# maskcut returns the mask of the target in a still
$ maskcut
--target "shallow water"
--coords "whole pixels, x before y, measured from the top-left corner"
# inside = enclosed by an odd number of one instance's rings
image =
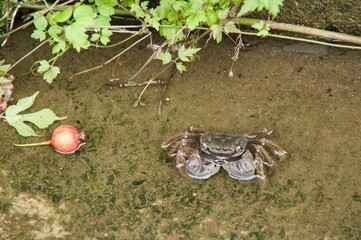
[[[233,79],[228,77],[233,51],[233,44],[226,39],[220,46],[210,42],[194,63],[187,64],[188,71],[182,75],[178,74],[172,79],[166,93],[161,117],[156,117],[163,86],[151,86],[144,94],[145,105],[134,108],[132,104],[143,88],[109,88],[106,84],[114,76],[125,81],[140,69],[152,52],[146,48],[147,42],[133,49],[114,63],[95,71],[69,78],[72,74],[101,64],[125,48],[83,51],[79,54],[70,52],[57,62],[61,68],[61,76],[50,85],[37,77],[26,73],[34,61],[50,57],[48,48],[38,51],[13,71],[16,78],[12,104],[18,99],[41,91],[29,113],[46,107],[51,109],[59,116],[69,116],[66,120],[53,124],[49,129],[37,131],[44,137],[34,138],[22,138],[7,123],[1,122],[0,239],[23,239],[49,237],[68,239],[354,239],[361,238],[361,151],[360,147],[361,117],[361,52],[320,47],[315,51],[309,51],[306,45],[289,46],[295,42],[247,38],[251,46],[240,52],[240,59],[235,63]],[[258,180],[240,181],[233,180],[223,171],[206,181],[194,180],[181,176],[172,159],[160,147],[160,143],[168,137],[186,130],[190,126],[229,132],[243,132],[269,128],[274,131],[270,138],[289,152],[285,160],[266,170],[266,185],[262,189]],[[56,126],[67,123],[74,124],[87,132],[89,141],[75,154],[66,156],[56,153],[49,147],[15,148],[11,144],[47,140]],[[29,39],[29,30],[15,35],[0,52],[7,63],[13,63],[29,50],[36,46],[37,42]],[[161,67],[158,63],[152,63],[135,80],[145,81],[160,71]],[[302,49],[298,53],[291,49]]]

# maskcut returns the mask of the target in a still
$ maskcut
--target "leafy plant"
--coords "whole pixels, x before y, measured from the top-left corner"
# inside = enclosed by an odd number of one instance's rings
[[[57,117],[52,110],[46,108],[41,110],[37,112],[25,114],[18,114],[21,112],[31,107],[33,104],[39,92],[35,92],[32,96],[23,98],[18,101],[16,105],[12,105],[8,107],[5,111],[5,116],[0,116],[2,118],[10,125],[16,129],[19,134],[26,137],[31,136],[38,136],[30,126],[24,122],[28,122],[32,123],[41,129],[47,128],[50,125],[55,121],[62,120],[67,117]]]
[[[2,7],[1,12],[4,16],[0,18],[0,27],[6,28],[8,32],[0,36],[0,39],[5,38],[3,45],[12,33],[32,24],[36,27],[30,36],[42,43],[11,66],[3,66],[4,71],[0,75],[4,76],[17,64],[26,57],[32,54],[39,48],[47,43],[51,45],[51,51],[54,56],[50,59],[44,59],[36,62],[32,69],[32,73],[40,73],[47,82],[51,83],[61,72],[60,68],[56,65],[56,61],[71,48],[79,52],[94,47],[100,48],[117,46],[138,36],[146,35],[133,43],[127,49],[116,55],[103,64],[83,72],[90,71],[101,67],[116,59],[122,54],[140,42],[152,36],[150,29],[156,30],[165,40],[164,42],[150,45],[154,52],[143,66],[130,80],[134,78],[151,60],[158,59],[164,64],[174,64],[180,73],[186,71],[186,62],[194,60],[197,53],[202,49],[198,47],[199,40],[203,38],[212,39],[219,43],[226,36],[232,39],[236,45],[233,62],[237,60],[239,51],[243,46],[240,36],[246,34],[264,37],[269,36],[324,44],[329,46],[346,47],[361,49],[357,46],[344,46],[307,39],[271,34],[271,29],[277,29],[307,34],[311,34],[325,38],[334,38],[361,45],[361,39],[354,36],[288,24],[279,24],[273,21],[278,15],[283,4],[284,0],[169,0],[151,1],[129,0],[119,1],[115,0],[63,1],[56,1],[51,4],[44,0],[35,3],[27,0],[0,1]],[[27,23],[14,30],[10,31],[14,21],[16,13],[21,8],[38,9],[31,13]],[[112,25],[111,20],[114,15],[130,16],[138,21],[135,25]],[[254,19],[245,17],[254,11],[268,11],[268,19]],[[132,35],[119,42],[111,44],[111,36],[115,33]],[[242,31],[242,26],[250,26],[258,32]],[[229,76],[232,76],[232,64]]]
[[[99,47],[108,45],[113,32],[122,28],[125,33],[133,33],[124,26],[111,26],[111,17],[116,14],[132,15],[142,23],[135,35],[144,34],[150,28],[157,30],[167,41],[156,49],[157,53],[155,58],[161,60],[163,64],[174,63],[180,72],[185,72],[186,66],[182,63],[192,61],[195,55],[200,49],[196,47],[198,41],[208,35],[218,42],[222,40],[223,33],[228,34],[232,33],[241,34],[235,15],[239,17],[256,10],[260,11],[266,8],[275,18],[284,0],[223,0],[219,1],[213,0],[209,1],[191,0],[161,0],[156,6],[148,1],[130,0],[125,1],[109,0],[95,0],[75,2],[71,0],[63,3],[56,2],[50,5],[43,0],[44,5],[30,4],[26,1],[17,1],[18,6],[25,8],[37,8],[43,6],[43,9],[32,13],[30,18],[35,27],[31,37],[42,42],[48,42],[52,47],[53,58],[36,62],[36,72],[42,74],[45,80],[50,84],[60,73],[59,67],[55,66],[56,60],[68,50],[72,48],[79,52],[90,47]],[[10,13],[17,10],[5,5],[7,20],[9,20]],[[181,41],[183,45],[178,48],[177,54],[170,48]],[[264,29],[262,29],[264,37]]]

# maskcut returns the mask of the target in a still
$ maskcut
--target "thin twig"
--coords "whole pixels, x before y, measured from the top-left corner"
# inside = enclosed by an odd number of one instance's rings
[[[92,71],[100,68],[103,67],[126,52],[133,47],[144,40],[145,39],[151,35],[150,31],[148,34],[135,42],[128,47],[124,50],[110,59],[104,63],[95,67],[79,72],[74,74],[69,77],[72,78],[75,76]],[[139,35],[141,32],[137,33],[139,34],[135,34],[135,35]]]
[[[36,19],[32,19],[32,20],[20,26],[15,29],[8,32],[2,35],[0,35],[0,39],[7,37],[5,38],[7,38],[12,34],[18,31],[26,28],[32,24]],[[42,10],[42,16],[49,12],[50,11],[52,11],[56,9],[56,4],[59,0],[52,4],[52,7],[48,8],[48,7],[44,5],[43,7],[39,8],[39,10]],[[76,0],[70,0],[68,1],[58,5],[59,6],[65,5],[65,6],[75,1]],[[24,6],[29,4],[20,3],[17,7],[16,11],[17,10],[20,8],[28,8]],[[13,18],[12,22],[14,20]],[[4,45],[3,43],[2,47]]]
[[[242,39],[242,34],[239,34],[236,40],[235,44],[235,48],[233,57],[231,58],[232,60],[232,62],[230,70],[228,75],[230,76],[228,77],[233,77],[233,69],[234,63],[238,60],[239,52],[241,48],[244,48],[244,45]]]
[[[128,81],[130,81],[134,79],[139,73],[143,71],[146,66],[153,60],[158,53],[157,51],[156,51],[151,54],[153,55],[151,55],[143,66],[130,78],[129,79]]]
[[[157,49],[159,50],[154,51],[151,56],[147,59],[146,63],[127,81],[130,81],[134,79],[139,73],[143,71],[146,66],[156,57],[159,52],[168,42],[166,41]]]
[[[135,101],[133,105],[135,107],[137,107],[139,104],[144,105],[141,98],[142,98],[142,97],[146,90],[152,83],[152,82],[156,81],[155,79],[157,78],[171,66],[173,65],[171,64],[170,63],[167,67],[163,68],[163,70],[158,73],[152,78],[150,80],[146,81],[146,85],[143,89],[139,96],[138,97]]]
[[[139,96],[138,97],[135,101],[133,105],[135,107],[137,107],[139,104],[144,105],[144,104],[141,100],[142,96],[145,92],[146,90],[150,85],[153,80],[154,82],[154,77],[152,80],[151,78],[143,89]]]
[[[25,59],[27,57],[33,53],[41,47],[46,43],[50,41],[49,39],[45,41],[40,44],[29,52],[22,57],[16,62],[9,67],[9,68],[1,75],[4,76],[13,68],[19,63]]]
[[[166,83],[165,81],[152,79],[150,80],[139,83],[137,82],[128,82],[130,81],[120,83],[119,86],[120,88],[135,87],[139,87],[144,86],[149,84],[150,85],[165,85]],[[110,82],[120,80],[117,78],[115,79],[111,79]],[[109,85],[111,84],[106,84]]]
[[[359,46],[353,46],[349,45],[339,44],[324,42],[316,40],[302,38],[286,36],[282,35],[274,34],[270,34],[270,33],[266,36],[277,38],[285,39],[289,40],[293,40],[303,42],[315,43],[316,44],[328,46],[333,47],[351,49],[356,49],[361,50],[361,47]]]
[[[360,45],[361,43],[361,37],[351,35],[343,33],[335,32],[314,28],[296,25],[291,24],[281,23],[270,21],[270,25],[271,29],[279,30],[284,31],[309,35],[321,37],[328,39],[339,40],[345,42],[352,43]],[[262,20],[250,18],[236,18],[238,19],[233,19],[233,21],[242,25],[246,25],[251,26],[256,23]],[[313,43],[323,44],[323,42],[315,42]],[[336,44],[333,44],[334,47],[340,47]],[[275,35],[271,36],[275,37]],[[347,46],[352,47],[353,46]],[[295,39],[298,40],[300,39]]]
[[[175,62],[171,63],[173,64],[173,69],[171,75],[167,80],[165,85],[164,86],[162,93],[161,98],[158,105],[157,114],[157,116],[159,119],[162,113],[162,111],[163,99],[168,88],[170,82],[178,71],[177,71]]]
[[[163,48],[170,42],[175,42],[176,37],[187,27],[185,26],[183,26],[173,37],[171,41],[169,41],[167,40],[162,43],[161,46],[157,47],[157,48],[142,67],[127,81],[129,81],[133,80],[140,72],[144,70],[144,69],[158,54],[162,49]]]
[[[15,9],[11,16],[10,25],[7,30],[7,31],[11,31],[12,30],[15,19],[17,13],[20,8],[20,4],[18,4]],[[8,40],[10,36],[9,34],[3,41],[4,42],[2,42],[0,47],[3,47],[6,43]],[[8,24],[7,22],[6,24]]]

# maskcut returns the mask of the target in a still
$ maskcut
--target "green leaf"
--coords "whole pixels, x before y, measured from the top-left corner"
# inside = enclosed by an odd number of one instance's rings
[[[180,16],[177,12],[171,11],[172,12],[168,12],[166,18],[171,22],[176,22]]]
[[[183,10],[187,7],[187,3],[184,1],[174,1],[174,2],[171,6],[175,11],[180,12],[185,11]]]
[[[73,8],[71,6],[67,6],[64,10],[59,13],[54,19],[56,22],[65,22],[70,19],[70,16],[71,18],[73,12]]]
[[[37,70],[38,73],[43,73],[49,70],[50,66],[49,62],[46,60],[40,60],[42,61],[38,61],[38,62],[40,65]]]
[[[132,13],[133,12],[135,13],[136,17],[140,18],[144,18],[145,16],[145,14],[143,10],[139,5],[140,4],[134,3],[130,5],[130,9]]]
[[[258,30],[257,36],[261,36],[264,37],[268,35],[270,28],[270,24],[265,22],[266,21],[260,20],[262,21],[257,22],[252,25],[252,27]]]
[[[116,6],[118,1],[116,0],[95,0],[95,4],[98,6],[105,5],[114,6],[112,7]]]
[[[219,19],[223,20],[226,19],[227,19],[229,10],[229,8],[225,8],[227,9],[220,9],[222,10],[218,11],[218,15]]]
[[[273,18],[278,15],[279,11],[280,13],[280,8],[283,4],[283,1],[285,0],[264,0],[266,7],[271,13],[273,17]]]
[[[88,40],[88,35],[84,32],[86,32],[86,28],[82,26],[76,22],[75,22],[70,25],[65,27],[65,36],[68,41],[72,44],[75,49],[76,49],[79,53],[81,48],[86,49],[88,48],[90,44]]]
[[[5,65],[0,65],[0,74],[4,73],[4,72],[8,71],[9,67],[10,69],[11,64],[3,64]]]
[[[145,10],[149,9],[148,8],[149,1],[142,1],[141,4],[141,8]]]
[[[211,28],[212,32],[212,36],[214,40],[215,39],[217,43],[221,42],[222,38],[222,27],[219,25],[212,25]]]
[[[201,22],[205,22],[206,20],[205,13],[203,12],[199,12],[197,13],[192,15],[187,18],[186,23],[188,27],[190,30],[194,30],[197,26],[199,26]]]
[[[91,26],[94,24],[94,18],[93,20],[94,14],[93,9],[91,6],[83,4],[75,8],[73,15],[76,22],[84,27]]]
[[[7,122],[11,125],[13,123],[17,122],[21,117],[21,115],[18,115],[14,114],[16,115],[11,115],[7,114],[5,118]]]
[[[39,135],[35,133],[33,129],[20,120],[21,121],[12,122],[8,122],[10,126],[14,127],[18,133],[19,134],[22,136],[26,137],[33,136],[39,136]]]
[[[207,10],[206,17],[206,22],[208,26],[211,26],[217,23],[218,21],[219,20],[217,15],[215,11],[211,10],[209,10],[208,12]]]
[[[165,37],[168,40],[174,39],[173,38],[176,34],[178,30],[178,28],[174,27],[160,27],[159,31],[161,35]],[[162,24],[166,25],[170,23],[163,23]]]
[[[274,18],[279,12],[284,0],[244,0],[243,4],[237,16],[241,16],[249,12],[255,11],[257,8],[257,11],[261,11],[261,10],[265,9],[269,10],[273,17]]]
[[[38,16],[40,17],[35,17],[34,24],[36,28],[36,29],[41,30],[45,30],[48,24],[47,19],[43,16]]]
[[[19,115],[19,111],[20,112],[27,109],[32,106],[34,102],[36,97],[40,93],[36,91],[32,96],[23,98],[18,101],[16,105],[9,106],[5,111],[5,118],[9,125],[14,127],[20,135],[27,137],[28,136],[38,136],[31,127],[25,124],[24,122],[30,122],[34,124],[40,128],[46,128],[55,121],[65,119],[66,117],[62,118],[58,117],[49,109],[44,109],[34,113]]]
[[[104,5],[105,4],[103,0],[95,0],[95,4],[98,6]]]
[[[22,117],[18,120],[30,122],[34,124],[39,128],[42,129],[46,128],[50,125],[55,121],[62,120],[66,119],[66,117],[57,117],[53,111],[50,109],[46,108],[36,112],[22,115]]]
[[[31,36],[33,39],[37,39],[41,41],[45,40],[46,38],[46,33],[42,30],[35,29],[31,35]]]
[[[50,85],[52,82],[60,72],[60,71],[59,67],[53,66],[51,66],[49,70],[44,74],[43,79],[47,81]]]
[[[177,62],[176,65],[177,70],[181,73],[185,72],[186,71],[186,67],[184,66],[182,62]]]
[[[108,45],[106,44],[110,42],[110,41],[109,37],[103,36],[100,37],[100,42],[104,45]]]
[[[35,93],[32,96],[23,98],[18,101],[16,105],[12,105],[7,108],[5,112],[6,118],[9,122],[8,117],[13,117],[17,115],[20,112],[27,109],[32,106],[35,100],[35,99],[39,93],[39,91]]]
[[[52,54],[56,54],[60,52],[60,51],[64,52],[66,49],[66,42],[64,41],[59,41],[52,49]]]
[[[157,57],[158,59],[162,61],[163,65],[168,64],[170,61],[171,63],[172,58],[171,54],[167,51],[163,52],[160,52]]]
[[[265,29],[261,29],[257,34],[257,36],[264,37],[266,37],[269,33],[269,31]]]
[[[99,15],[95,20],[95,24],[93,25],[98,26],[110,26],[111,17],[103,16],[104,15]]]
[[[59,35],[64,29],[64,28],[58,25],[53,25],[49,27],[48,32],[49,35],[54,38],[55,37]]]
[[[200,10],[202,5],[202,1],[196,0],[190,0],[188,4],[186,13],[196,13]]]
[[[232,21],[228,21],[224,27],[224,31],[227,33],[241,33],[241,31],[237,28],[236,24]]]
[[[56,11],[57,12],[48,12],[46,15],[46,19],[47,17],[48,22],[50,25],[54,25],[57,24],[57,21],[54,20],[56,17],[60,12]]]
[[[92,35],[90,39],[90,41],[94,42],[100,39],[101,35],[97,33],[96,33],[92,34]]]
[[[104,28],[103,30],[102,28],[101,35],[105,37],[109,37],[114,33],[108,29]]]
[[[111,24],[110,25],[111,18],[106,16],[100,15],[98,15],[94,20],[94,31],[98,32],[100,29],[101,28],[97,28],[95,27],[104,26],[110,26]]]
[[[200,48],[185,48],[184,44],[183,46],[178,49],[178,55],[181,60],[185,62],[189,62],[190,60],[189,58],[191,57],[200,50],[202,49]]]
[[[244,0],[243,4],[237,16],[239,17],[244,15],[245,14],[249,12],[251,12],[257,9],[258,6],[259,8],[259,0]]]
[[[101,15],[106,16],[111,16],[115,14],[115,11],[114,7],[107,5],[102,5],[98,7],[98,11]]]
[[[260,30],[264,28],[264,23],[266,23],[262,20],[260,21],[259,21],[253,24],[251,27],[255,29]]]
[[[147,22],[154,28],[158,31],[159,31],[160,24],[159,21],[160,19],[157,17],[152,17],[150,18],[149,18],[145,21]]]

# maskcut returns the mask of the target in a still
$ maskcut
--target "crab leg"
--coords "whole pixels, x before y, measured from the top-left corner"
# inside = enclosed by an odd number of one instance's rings
[[[284,150],[278,145],[272,141],[264,138],[260,138],[262,139],[250,139],[249,142],[251,144],[256,145],[254,144],[259,145],[266,146],[273,154],[279,156],[283,156],[287,154],[288,153]]]
[[[262,138],[261,140],[260,138],[260,143],[261,141],[262,145],[265,145],[271,149],[273,153],[274,154],[278,156],[282,156],[287,154],[288,153],[284,150],[278,145],[272,141],[264,138]]]
[[[202,134],[206,132],[205,130],[199,129],[192,127],[191,126],[188,130],[183,133],[179,134],[176,135],[164,141],[161,145],[162,148],[166,148],[175,143],[176,142],[180,141],[181,139],[192,138],[196,138],[200,136]]]
[[[256,175],[261,179],[265,179],[264,169],[263,166],[263,162],[261,158],[257,153],[255,158],[256,166]]]
[[[178,152],[178,153],[176,157],[176,166],[177,168],[181,168],[185,166],[186,161],[185,157],[186,157],[183,153],[183,151],[182,151]]]
[[[264,163],[269,166],[271,166],[275,163],[274,162],[271,157],[268,153],[262,146],[258,145],[256,148],[263,162]]]
[[[182,143],[183,142],[180,141],[176,142],[174,146],[172,146],[172,148],[168,151],[168,155],[170,156],[173,156],[177,155],[177,152],[179,148]],[[165,148],[167,147],[164,147],[162,144],[162,148]],[[170,146],[170,145],[171,144],[167,145]]]
[[[163,142],[161,143],[161,147],[164,148],[166,148],[175,143],[180,141],[184,136],[184,134],[179,134],[174,136],[170,138],[169,138]]]
[[[246,133],[245,134],[247,138],[252,138],[250,139],[257,137],[257,135],[262,134],[270,135],[272,132],[273,131],[265,128],[259,131]]]

